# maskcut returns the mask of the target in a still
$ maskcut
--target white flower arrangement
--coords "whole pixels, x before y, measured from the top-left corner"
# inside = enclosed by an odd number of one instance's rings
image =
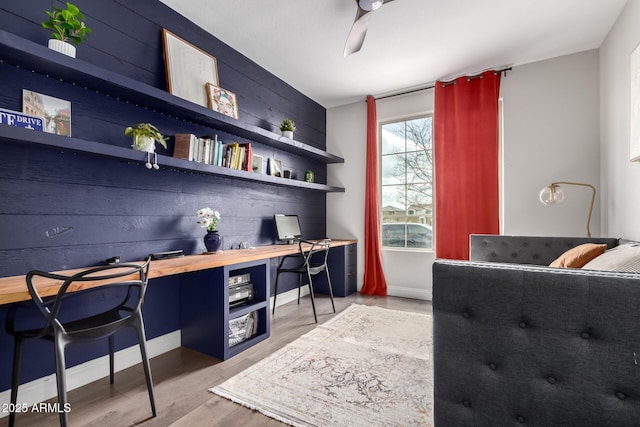
[[[221,216],[218,211],[214,211],[210,208],[206,207],[197,211],[197,214],[200,219],[198,222],[202,228],[206,228],[208,232],[209,231],[215,231],[217,226],[218,221]]]

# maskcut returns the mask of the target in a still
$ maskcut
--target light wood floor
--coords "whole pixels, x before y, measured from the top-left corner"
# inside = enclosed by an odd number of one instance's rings
[[[72,406],[69,416],[70,426],[107,426],[114,427],[138,425],[145,426],[186,426],[191,427],[208,426],[242,427],[253,426],[268,427],[285,425],[253,410],[248,409],[211,393],[207,389],[221,383],[314,328],[313,316],[309,298],[305,297],[299,305],[294,302],[277,307],[272,322],[270,338],[254,346],[248,350],[224,362],[208,356],[183,348],[176,349],[151,359],[151,366],[158,417],[149,419],[151,412],[142,368],[138,365],[117,373],[114,386],[105,378],[69,392],[69,401]],[[371,297],[354,294],[345,298],[336,298],[336,311],[340,312],[353,303],[378,306],[392,309],[422,312],[431,311],[431,302],[392,297]],[[57,414],[24,413],[16,416],[16,426],[59,426]],[[316,302],[319,324],[333,317],[329,298],[318,295]],[[5,416],[0,422],[0,426],[6,426],[8,420]]]

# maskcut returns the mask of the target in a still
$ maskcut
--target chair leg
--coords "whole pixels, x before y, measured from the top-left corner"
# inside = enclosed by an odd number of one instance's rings
[[[297,303],[300,304],[301,293],[302,279],[302,274],[299,274],[298,292],[298,298]]]
[[[331,301],[333,310],[333,313],[336,313],[334,301],[333,291],[332,290],[332,286],[329,273],[328,268],[325,267],[325,270],[327,282],[328,287]]]
[[[314,293],[311,274],[308,274],[309,284],[309,288],[314,317],[315,323],[317,323],[317,317],[314,298]]]
[[[152,412],[153,417],[157,416],[156,408],[153,390],[153,385],[150,367],[146,349],[146,339],[142,317],[139,317],[135,327],[136,327],[140,349],[142,358],[142,362],[144,370],[145,376]]]
[[[109,352],[109,356],[110,378],[110,384],[114,384],[114,352],[115,346],[114,339],[114,335],[110,335],[108,338]]]
[[[276,302],[278,286],[279,273],[277,273],[274,288],[274,297],[272,311],[272,316],[275,312]]]
[[[14,354],[11,391],[10,400],[11,404],[9,418],[9,427],[13,427],[15,420],[15,409],[17,401],[17,397],[21,367],[23,350],[23,341],[21,337],[15,336],[14,350]]]
[[[58,334],[54,338],[55,356],[56,374],[58,398],[60,423],[61,427],[66,427],[68,424],[67,412],[65,410],[67,402],[66,381],[65,347],[66,343]]]

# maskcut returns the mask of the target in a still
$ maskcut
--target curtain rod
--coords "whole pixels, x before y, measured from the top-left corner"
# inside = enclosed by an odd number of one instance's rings
[[[435,82],[424,87],[406,91],[394,94],[377,97],[374,97],[374,100],[378,100],[390,98],[409,94],[418,92],[435,88]],[[508,71],[512,71],[512,67],[502,68],[503,69],[494,70],[494,72],[499,73],[504,73],[505,77],[506,77]],[[482,73],[477,74],[466,77],[473,78],[481,75]],[[452,79],[452,81],[456,79]],[[485,70],[488,71],[490,70]]]

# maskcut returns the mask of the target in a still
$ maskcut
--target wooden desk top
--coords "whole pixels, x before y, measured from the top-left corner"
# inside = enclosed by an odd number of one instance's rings
[[[190,255],[162,260],[155,260],[150,263],[149,279],[202,270],[236,264],[278,257],[298,253],[298,244],[294,245],[278,245],[260,246],[253,249],[245,249],[229,250],[213,254]],[[5,304],[31,300],[26,284],[25,275],[20,275],[0,278],[0,305]],[[57,292],[61,283],[56,281],[43,279],[37,282],[37,287],[41,296],[54,296]],[[332,240],[332,247],[348,245],[357,242],[354,240]],[[86,269],[80,268],[55,272],[62,274],[71,275]],[[97,281],[95,282],[84,282],[81,288],[95,287],[105,283]]]

